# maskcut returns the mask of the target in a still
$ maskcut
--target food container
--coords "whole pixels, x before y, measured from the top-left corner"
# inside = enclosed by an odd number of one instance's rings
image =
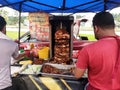
[[[44,47],[40,50],[38,50],[39,59],[48,59],[49,57],[49,47]]]
[[[27,74],[35,75],[39,75],[41,70],[42,65],[33,65],[35,64],[31,65],[29,65],[31,64],[27,65],[25,69],[18,73],[21,75],[29,75]]]
[[[47,76],[57,78],[71,79],[75,79],[75,78],[71,71],[68,71],[74,68],[76,66],[72,65],[66,65],[58,64],[44,63],[42,66],[41,71],[40,72],[41,76]],[[49,73],[45,72],[43,72],[44,66],[47,65],[48,65],[53,67],[60,71],[62,73],[57,74],[56,72],[56,74],[52,73],[47,72]],[[49,69],[46,70],[51,71]],[[55,70],[52,71],[55,72]]]
[[[34,62],[31,60],[22,60],[18,62],[20,63],[18,64],[23,65],[32,64]]]
[[[45,63],[48,63],[50,61],[48,60],[41,59],[37,58],[34,58],[33,60],[33,64],[37,65],[41,65]]]
[[[20,65],[11,65],[10,69],[11,67],[11,76],[15,76],[18,72],[19,74],[19,70],[20,71],[22,66]]]
[[[10,69],[11,67],[11,75],[12,77],[16,77],[19,73],[19,72],[23,71],[26,67],[26,65],[11,65]]]

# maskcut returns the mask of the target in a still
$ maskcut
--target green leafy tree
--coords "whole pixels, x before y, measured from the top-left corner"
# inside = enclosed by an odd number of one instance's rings
[[[1,8],[0,11],[0,15],[4,17],[6,20],[7,22],[8,20],[8,11],[4,10],[6,9]]]
[[[116,21],[120,22],[120,14],[113,14],[114,17]]]
[[[113,14],[114,18],[116,22],[116,26],[120,28],[120,14]]]
[[[9,19],[8,22],[9,25],[16,25],[18,22],[18,17],[9,16],[8,19]]]

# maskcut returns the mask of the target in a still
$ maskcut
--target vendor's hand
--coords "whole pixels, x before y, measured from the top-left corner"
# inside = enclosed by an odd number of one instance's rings
[[[30,57],[30,50],[24,50],[26,57]]]
[[[30,59],[33,60],[33,53],[30,49],[29,51],[25,51],[26,56],[25,57]]]
[[[75,70],[75,68],[72,68],[72,73],[74,76]]]

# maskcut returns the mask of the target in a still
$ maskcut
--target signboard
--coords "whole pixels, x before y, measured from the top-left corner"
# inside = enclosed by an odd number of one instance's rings
[[[49,14],[42,12],[35,12],[33,13],[29,13],[29,25],[30,33],[32,38],[36,38],[37,40],[44,41],[49,41]]]

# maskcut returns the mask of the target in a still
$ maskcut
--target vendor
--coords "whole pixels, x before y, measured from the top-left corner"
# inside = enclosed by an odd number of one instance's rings
[[[6,35],[6,23],[5,19],[1,16],[0,17],[0,90],[13,90],[12,87],[12,82],[10,74],[11,70],[10,72],[11,57],[12,57],[17,60],[22,57],[26,56],[26,55],[25,53],[19,54],[18,51],[19,51],[18,44],[13,41],[7,36]]]
[[[79,37],[80,27],[80,23],[83,22],[87,22],[87,19],[83,19],[81,20],[77,20],[74,22],[74,26],[73,33],[74,39],[81,39],[80,35]]]

